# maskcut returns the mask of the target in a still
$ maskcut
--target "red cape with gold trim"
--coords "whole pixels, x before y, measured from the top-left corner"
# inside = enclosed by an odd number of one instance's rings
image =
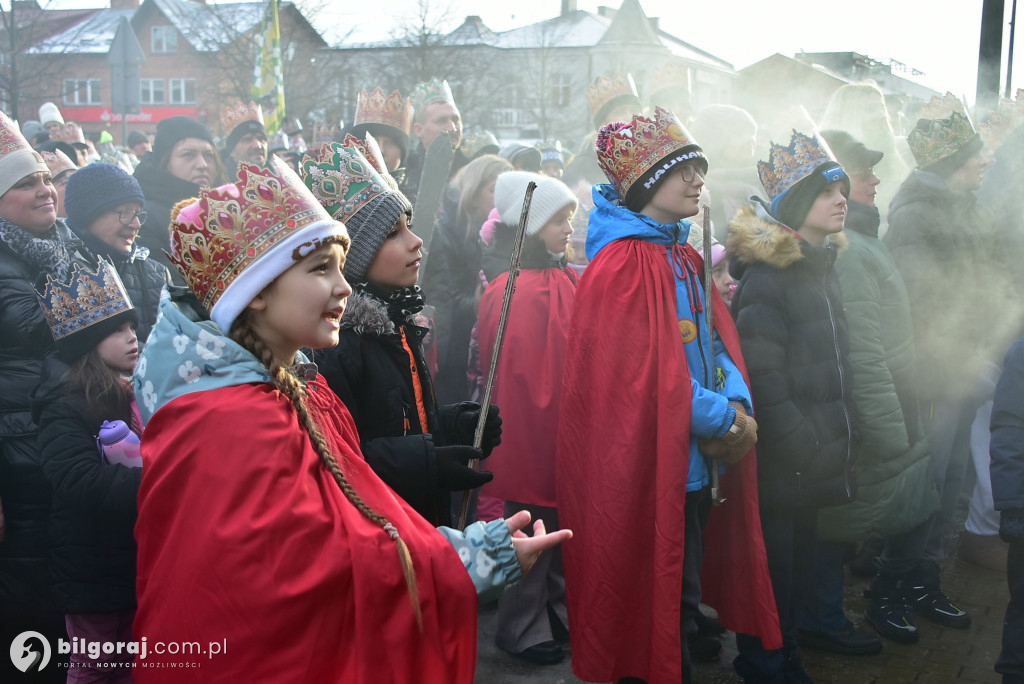
[[[675,282],[664,246],[634,239],[621,239],[604,246],[582,277],[575,301],[563,387],[557,463],[559,524],[574,531],[574,538],[563,547],[574,673],[585,681],[606,682],[625,677],[640,677],[652,684],[678,684],[682,679],[680,617],[684,531],[684,514],[690,434],[691,386],[677,321]],[[739,465],[730,467],[720,482],[727,502],[712,510],[706,531],[703,600],[718,610],[722,623],[731,630],[761,636],[766,648],[780,648],[782,642],[760,526],[755,454],[752,450]],[[720,295],[713,291],[714,321],[730,356],[747,379],[736,329]]]

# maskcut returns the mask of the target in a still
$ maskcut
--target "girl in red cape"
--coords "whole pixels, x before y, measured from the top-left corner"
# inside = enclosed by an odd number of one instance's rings
[[[612,184],[595,186],[587,242],[590,265],[580,281],[574,306],[563,385],[557,460],[557,498],[560,521],[583,539],[564,551],[574,673],[585,681],[643,681],[666,684],[691,681],[686,635],[693,632],[702,595],[701,568],[705,543],[703,599],[716,608],[725,627],[760,635],[766,643],[782,645],[758,518],[756,464],[752,448],[756,439],[747,379],[734,325],[717,291],[705,294],[700,282],[704,261],[686,242],[690,224],[682,219],[696,214],[708,160],[672,112],[657,108],[653,117],[603,126],[597,138],[597,158]],[[720,480],[725,502],[711,511],[709,486],[712,455],[732,464]],[[715,336],[708,330],[705,310],[714,306]]]
[[[540,550],[571,535],[565,530],[548,535],[538,522],[531,538],[511,536],[530,519],[527,514],[458,532],[436,530],[389,489],[362,459],[354,420],[299,349],[334,346],[350,288],[342,273],[349,240],[344,225],[330,217],[293,172],[280,164],[270,170],[242,164],[238,183],[203,191],[199,199],[173,212],[171,258],[191,289],[166,298],[134,378],[147,433],[142,448],[144,467],[138,502],[138,609],[134,633],[149,646],[136,660],[135,677],[139,683],[182,681],[181,668],[189,668],[189,681],[301,683],[452,682],[470,684],[475,669],[477,594],[498,591],[534,563]]]
[[[578,201],[563,182],[540,174],[515,171],[498,175],[494,197],[500,217],[493,246],[500,250],[506,236],[514,236],[529,182],[536,183],[520,258],[521,271],[517,277],[494,386],[494,401],[503,407],[503,442],[487,462],[496,477],[485,489],[485,493],[505,500],[505,512],[528,509],[535,519],[543,520],[548,530],[558,529],[555,488],[555,462],[561,383],[567,350],[566,343],[576,282],[575,272],[567,270],[566,253],[572,229],[570,222]],[[564,634],[567,620],[564,573],[560,551],[549,552],[526,580],[504,594],[500,600],[496,641],[500,648],[536,664],[556,664],[564,658],[564,651],[555,636]],[[478,327],[481,364],[490,364],[507,283],[510,252],[504,250],[505,272],[495,275],[481,298]]]

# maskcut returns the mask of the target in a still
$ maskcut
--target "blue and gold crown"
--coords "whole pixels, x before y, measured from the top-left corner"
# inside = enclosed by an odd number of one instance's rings
[[[65,284],[47,276],[44,292],[39,297],[41,308],[51,330],[54,340],[58,341],[133,309],[133,305],[124,286],[115,269],[110,263],[100,260],[96,273],[72,263],[69,281]]]
[[[771,203],[774,212],[782,196],[798,182],[812,173],[820,165],[831,162],[836,162],[835,156],[825,142],[817,136],[812,137],[794,130],[789,146],[782,146],[772,142],[770,148],[769,158],[767,162],[759,161],[757,165],[758,175]]]

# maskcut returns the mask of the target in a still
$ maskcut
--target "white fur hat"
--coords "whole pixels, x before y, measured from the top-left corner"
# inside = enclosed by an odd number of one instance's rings
[[[527,234],[532,235],[537,234],[558,211],[568,206],[576,207],[578,203],[577,198],[567,186],[559,180],[545,175],[520,171],[511,171],[498,175],[495,186],[495,206],[499,213],[503,224],[517,226],[519,221],[528,184],[532,181],[536,183],[537,187],[532,197],[527,226]]]
[[[65,122],[57,105],[52,102],[47,102],[39,107],[39,122],[45,127],[47,123],[56,122],[63,126]]]

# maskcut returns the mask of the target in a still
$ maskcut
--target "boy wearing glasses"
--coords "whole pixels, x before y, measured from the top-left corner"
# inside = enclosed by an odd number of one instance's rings
[[[686,241],[709,163],[700,148],[672,112],[656,107],[654,115],[602,126],[597,138],[597,159],[611,184],[594,186],[586,249],[590,262],[576,294],[563,382],[556,474],[559,515],[578,538],[563,550],[574,673],[585,681],[692,681],[687,636],[695,632],[704,571],[703,594],[728,628],[759,634],[767,643],[781,644],[757,513],[756,466],[752,450],[758,436],[736,330],[718,291],[704,292],[702,259]],[[720,480],[725,501],[710,517],[712,472],[723,461],[731,464]],[[708,328],[708,308],[713,308],[713,332]],[[705,523],[709,542],[703,559]]]
[[[90,251],[112,262],[140,316],[136,334],[142,345],[155,322],[161,289],[171,282],[169,271],[165,266],[149,258],[149,249],[137,244],[137,237],[142,224],[146,222],[145,199],[136,179],[115,164],[93,163],[78,170],[67,180],[64,199],[68,226],[83,242]]]

